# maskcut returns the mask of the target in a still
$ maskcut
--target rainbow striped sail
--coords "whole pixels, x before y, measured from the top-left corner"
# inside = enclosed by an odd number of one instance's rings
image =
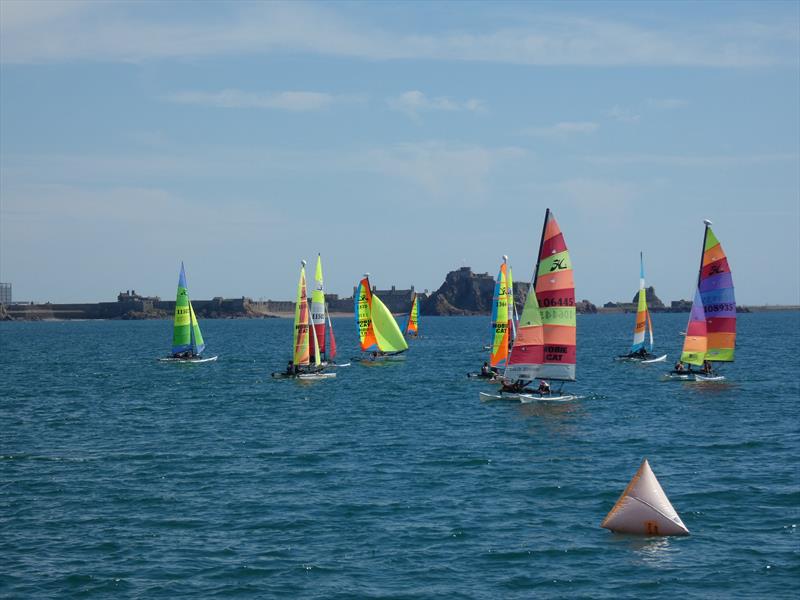
[[[372,293],[368,277],[366,275],[359,283],[355,296],[356,323],[358,328],[361,351],[378,351],[386,353],[399,353],[408,349],[408,345],[400,329],[391,313],[378,296]]]
[[[189,299],[184,266],[182,261],[179,277],[174,317],[172,352],[173,356],[190,352],[194,356],[200,355],[204,351],[205,345],[195,313]]]
[[[544,222],[538,259],[531,287],[520,319],[517,338],[512,349],[505,375],[505,379],[530,380],[537,378],[570,381],[576,378],[576,315],[573,271],[567,247],[562,233],[551,211],[547,209]]]
[[[293,342],[293,359],[294,365],[310,365],[309,339],[309,314],[307,296],[305,266],[305,261],[302,261],[297,291],[295,310]]]
[[[404,330],[405,335],[409,337],[417,337],[419,333],[419,299],[417,293],[413,291],[411,306]]]
[[[312,291],[311,302],[311,322],[315,335],[310,336],[311,350],[311,354],[318,350],[321,355],[325,355],[326,350],[325,333],[325,302],[323,276],[321,257],[318,253],[315,274],[314,287]]]
[[[643,256],[640,252],[640,282],[638,298],[637,313],[633,341],[631,348],[631,354],[638,352],[645,347],[645,329],[649,328],[649,345],[648,352],[652,352],[653,348],[653,336],[652,323],[647,305],[643,261]]]
[[[706,361],[734,361],[736,330],[736,307],[731,270],[721,245],[710,227],[711,222],[706,219],[702,259],[698,280],[698,286],[705,314],[707,331],[707,344]]]
[[[680,361],[688,364],[701,366],[706,358],[707,348],[707,333],[706,316],[703,308],[703,304],[700,291],[697,288],[693,301]]]
[[[508,327],[509,313],[508,309],[507,260],[505,256],[496,281],[493,298],[492,311],[492,321],[493,339],[490,357],[490,366],[496,368],[505,367],[509,350],[509,334]]]

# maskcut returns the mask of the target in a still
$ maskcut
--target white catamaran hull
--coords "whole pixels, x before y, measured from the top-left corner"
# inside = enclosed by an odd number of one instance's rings
[[[521,394],[517,393],[509,393],[495,392],[497,393],[480,392],[479,395],[481,401],[520,401]]]
[[[624,362],[635,362],[643,364],[647,364],[663,362],[667,359],[667,354],[664,355],[647,359],[643,359],[639,357],[623,356],[619,356],[614,359],[615,361]]]
[[[190,363],[194,364],[210,362],[216,361],[218,358],[218,356],[212,356],[214,357],[203,358],[199,357],[189,358],[167,357],[159,358],[158,361],[160,362],[183,363]]]
[[[573,394],[552,394],[548,395],[530,394],[522,394],[520,397],[520,403],[547,402],[564,402],[578,399],[578,396]]]
[[[670,372],[672,373],[667,373],[662,376],[662,381],[686,381],[709,382],[722,381],[726,378],[722,375],[704,375],[700,373],[678,373]]]
[[[642,364],[650,364],[654,363],[665,362],[668,354],[664,354],[664,355],[651,359],[641,361]]]
[[[273,372],[272,377],[276,379],[296,379],[306,381],[320,380],[334,378],[336,377],[336,373],[327,373],[323,372],[319,373],[309,373],[289,374],[282,372]]]

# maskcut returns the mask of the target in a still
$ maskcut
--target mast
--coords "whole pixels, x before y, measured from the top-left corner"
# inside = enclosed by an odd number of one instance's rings
[[[701,281],[704,257],[708,231],[709,227],[712,223],[709,219],[704,219],[704,225],[705,225],[703,241],[701,248],[700,264],[699,267],[697,281],[697,286],[699,290],[699,288]]]
[[[550,210],[551,209],[547,208],[543,224],[542,231],[540,238],[540,243],[537,254],[536,262],[533,274],[532,282],[532,286],[534,289],[535,294],[535,289],[536,281],[538,277],[538,272],[540,264],[542,248],[543,248],[544,237],[546,230],[547,224],[549,217]]]

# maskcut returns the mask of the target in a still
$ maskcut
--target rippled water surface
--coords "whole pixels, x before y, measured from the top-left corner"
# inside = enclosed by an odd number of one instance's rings
[[[737,362],[726,367],[727,384],[697,384],[657,381],[666,365],[645,367],[612,363],[611,356],[625,351],[633,324],[633,315],[579,316],[579,381],[568,388],[587,397],[566,405],[481,404],[477,392],[489,387],[464,377],[482,363],[489,330],[487,318],[422,318],[423,338],[414,342],[405,362],[375,365],[352,364],[334,380],[307,384],[269,379],[289,359],[290,320],[219,320],[202,322],[209,352],[221,355],[217,364],[189,365],[157,363],[171,343],[170,321],[0,323],[0,595],[8,597],[97,596],[162,598],[235,597],[386,598],[675,597],[789,597],[800,581],[800,507],[799,313],[741,314]],[[645,456],[692,535],[686,538],[640,538],[614,535],[598,526]],[[687,315],[654,315],[658,349],[677,358]],[[351,318],[335,321],[342,358],[355,354],[355,330]]]

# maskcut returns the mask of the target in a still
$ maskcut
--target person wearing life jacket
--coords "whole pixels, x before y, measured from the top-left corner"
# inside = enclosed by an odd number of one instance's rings
[[[551,393],[551,389],[549,383],[545,380],[540,380],[539,388],[535,391],[541,395],[548,395]]]

